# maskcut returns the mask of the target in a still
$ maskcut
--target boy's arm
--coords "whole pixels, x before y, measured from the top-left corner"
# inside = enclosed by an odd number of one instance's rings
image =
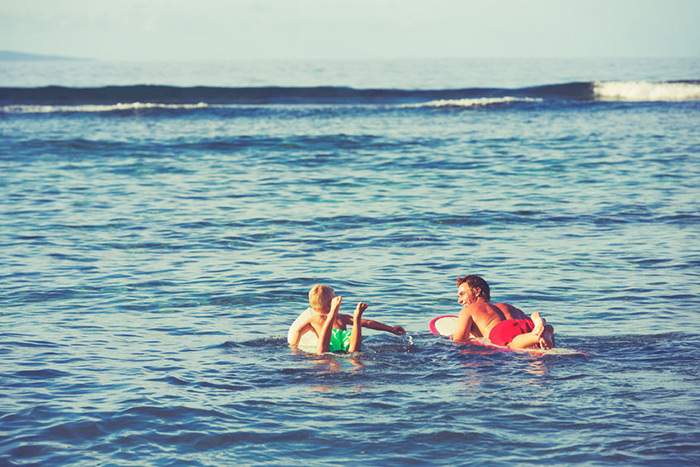
[[[311,324],[309,319],[304,324],[300,326],[292,333],[290,346],[298,346],[300,340],[303,335],[307,332],[314,332],[313,326]]]
[[[335,296],[331,302],[331,307],[322,327],[321,333],[318,337],[316,352],[320,354],[328,352],[333,328],[337,318],[340,305],[342,301],[342,296]]]
[[[403,327],[399,326],[389,326],[378,321],[362,319],[360,323],[362,327],[381,331],[390,332],[396,335],[405,335],[406,333]],[[353,317],[348,315],[340,314],[338,316],[341,320],[345,326],[350,325],[355,325]]]
[[[457,342],[464,342],[468,341],[473,323],[473,320],[470,312],[468,311],[466,305],[460,312],[458,318],[457,325],[453,336],[453,340]]]
[[[372,320],[361,319],[361,326],[367,328],[381,331],[390,332],[397,335],[406,335],[405,329],[400,326],[389,326],[380,322]]]
[[[361,326],[367,328],[381,331],[390,332],[396,335],[405,335],[406,333],[403,327],[399,326],[389,326],[378,321],[362,319],[361,322]],[[345,325],[354,325],[354,319],[352,316],[341,314],[337,315]]]

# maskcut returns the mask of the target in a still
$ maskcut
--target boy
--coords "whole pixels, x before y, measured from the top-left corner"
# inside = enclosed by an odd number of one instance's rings
[[[320,353],[341,351],[356,352],[361,350],[362,336],[362,327],[390,332],[396,335],[405,335],[405,330],[400,326],[391,327],[376,321],[362,319],[363,312],[367,309],[368,305],[362,302],[358,303],[353,317],[338,313],[343,297],[336,297],[333,288],[322,285],[316,285],[309,291],[309,297],[311,316],[290,333],[290,345],[297,346],[302,336],[308,332],[313,332],[318,338],[316,352]],[[347,325],[352,325],[352,331],[347,330]]]

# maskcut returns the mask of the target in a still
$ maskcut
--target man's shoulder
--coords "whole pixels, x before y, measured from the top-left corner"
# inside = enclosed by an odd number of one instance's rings
[[[491,303],[480,300],[465,306],[463,309],[470,311],[489,309],[493,306],[492,305]]]
[[[472,316],[473,317],[480,315],[489,310],[489,304],[485,302],[478,301],[464,306],[460,311],[460,315]]]
[[[485,321],[489,321],[495,318],[500,318],[503,312],[503,308],[500,307],[501,304],[488,302],[484,301],[478,301],[471,305],[472,309],[467,312],[472,315],[476,321],[484,322]]]

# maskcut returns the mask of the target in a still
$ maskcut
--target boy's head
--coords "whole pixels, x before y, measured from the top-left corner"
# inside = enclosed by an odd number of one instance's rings
[[[460,287],[463,283],[468,287],[469,291],[473,293],[475,297],[479,297],[488,303],[490,300],[490,288],[487,282],[481,277],[477,275],[469,275],[457,278],[457,285],[459,290],[461,290]]]
[[[330,311],[330,305],[332,300],[335,296],[334,290],[331,287],[323,285],[314,285],[309,292],[309,301],[311,306],[315,311],[322,312],[326,312]]]

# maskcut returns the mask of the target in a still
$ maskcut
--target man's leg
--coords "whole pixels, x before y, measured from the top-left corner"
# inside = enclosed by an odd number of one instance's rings
[[[534,312],[531,316],[534,326],[533,330],[531,332],[522,334],[515,337],[508,345],[510,348],[519,349],[536,347],[535,348],[549,349],[554,347],[553,327],[547,324],[546,321],[539,312]]]

